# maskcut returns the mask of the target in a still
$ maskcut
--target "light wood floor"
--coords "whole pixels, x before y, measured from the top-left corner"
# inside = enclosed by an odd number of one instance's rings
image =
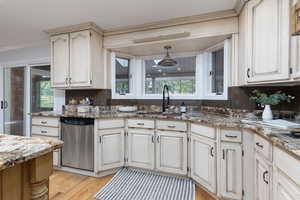
[[[93,195],[97,193],[101,187],[102,187],[114,176],[112,175],[101,178],[97,178],[84,176],[60,171],[54,171],[53,175],[50,178],[50,200],[94,200]],[[209,194],[198,187],[196,187],[196,200],[216,200],[209,195]]]

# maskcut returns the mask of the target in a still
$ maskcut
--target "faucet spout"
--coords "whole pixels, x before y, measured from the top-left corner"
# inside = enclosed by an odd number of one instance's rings
[[[165,112],[168,107],[169,107],[170,103],[169,89],[168,85],[164,85],[163,90],[163,95],[162,108],[162,112]],[[166,94],[167,92],[167,96],[166,98]]]

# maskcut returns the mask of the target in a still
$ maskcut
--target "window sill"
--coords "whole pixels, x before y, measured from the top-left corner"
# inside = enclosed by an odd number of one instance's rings
[[[229,99],[225,96],[190,96],[170,96],[170,99],[173,100],[227,100]],[[148,96],[144,96],[126,95],[112,95],[112,99],[136,99],[140,100],[155,99],[162,99],[162,96],[154,95]]]

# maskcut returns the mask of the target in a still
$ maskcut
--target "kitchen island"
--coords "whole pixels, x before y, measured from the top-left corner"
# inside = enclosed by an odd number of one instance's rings
[[[51,174],[53,169],[52,164],[53,151],[61,147],[63,143],[62,141],[55,139],[45,139],[28,137],[24,137],[8,135],[0,135],[0,200],[48,200],[49,184],[49,177]]]

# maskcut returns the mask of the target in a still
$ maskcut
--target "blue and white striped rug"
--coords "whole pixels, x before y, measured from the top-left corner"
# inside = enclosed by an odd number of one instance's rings
[[[105,185],[95,196],[96,199],[103,200],[195,200],[195,184],[191,180],[184,178],[160,175],[156,173],[150,172],[146,172],[141,170],[124,168],[119,170],[116,175],[112,178],[110,182]]]

